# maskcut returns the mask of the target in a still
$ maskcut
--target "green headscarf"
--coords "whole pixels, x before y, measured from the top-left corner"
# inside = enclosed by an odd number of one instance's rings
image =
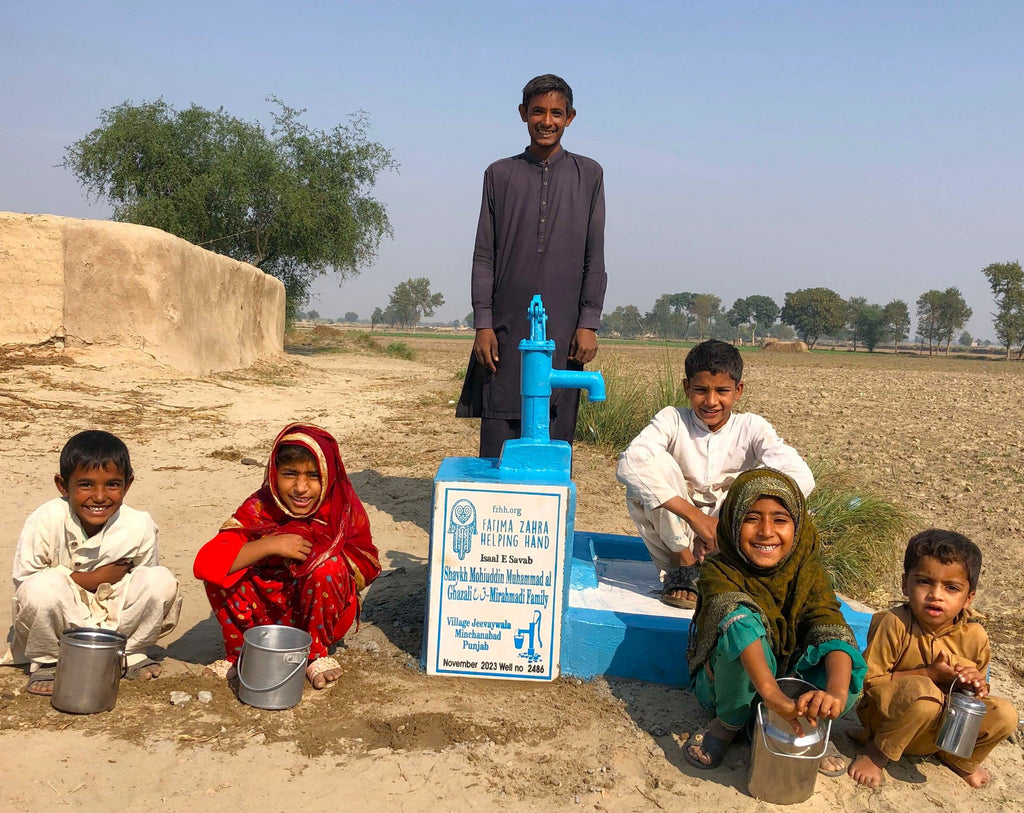
[[[773,469],[759,468],[744,472],[732,484],[721,509],[717,530],[718,553],[705,558],[698,581],[698,598],[690,632],[687,656],[691,675],[695,675],[716,648],[721,620],[738,607],[745,606],[758,613],[767,632],[769,645],[776,658],[779,676],[785,676],[806,648],[834,639],[844,640],[856,649],[856,641],[842,614],[829,578],[821,565],[817,532],[806,510],[804,497],[791,477]],[[765,569],[753,565],[739,549],[740,530],[745,516],[753,503],[763,496],[773,497],[781,501],[794,520],[794,544],[788,554],[776,565]]]

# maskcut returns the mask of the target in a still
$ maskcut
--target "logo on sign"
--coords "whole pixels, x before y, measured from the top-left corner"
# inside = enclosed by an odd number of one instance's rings
[[[448,531],[453,539],[452,548],[460,560],[464,560],[471,549],[472,543],[472,536],[477,532],[476,509],[472,502],[466,499],[458,499],[451,508]]]

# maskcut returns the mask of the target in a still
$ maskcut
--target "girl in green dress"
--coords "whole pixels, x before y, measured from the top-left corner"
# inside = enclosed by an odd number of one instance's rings
[[[771,469],[755,469],[742,473],[731,487],[721,509],[717,532],[719,553],[704,560],[698,583],[698,597],[687,653],[692,685],[701,705],[715,717],[705,732],[687,741],[685,758],[698,769],[717,768],[735,734],[749,722],[758,701],[799,727],[796,718],[835,719],[852,707],[860,692],[866,667],[820,559],[818,538],[800,490],[789,476]],[[794,700],[784,695],[776,679],[793,675],[817,687]],[[846,766],[832,745],[820,769],[830,775],[840,775]]]

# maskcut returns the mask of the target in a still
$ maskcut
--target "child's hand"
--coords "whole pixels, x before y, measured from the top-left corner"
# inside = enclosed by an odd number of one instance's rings
[[[717,552],[717,530],[718,518],[701,513],[698,516],[688,521],[696,535],[693,551],[696,561],[702,561],[706,555]]]
[[[841,697],[824,690],[809,691],[799,697],[796,702],[797,715],[807,718],[814,724],[815,720],[824,718],[837,719],[842,713],[846,703],[847,697]]]
[[[797,710],[796,702],[779,691],[777,697],[773,692],[767,696],[762,698],[765,706],[769,709],[788,721],[796,734],[801,735],[804,733],[797,720],[800,715]]]
[[[295,534],[282,534],[267,538],[273,542],[273,553],[283,558],[296,560],[300,562],[305,561],[312,548],[311,543],[302,536]]]
[[[942,650],[938,654],[932,664],[927,667],[928,676],[932,681],[938,685],[949,685],[957,676],[957,672],[950,660],[950,656],[947,651]]]
[[[959,665],[954,668],[956,675],[958,681],[972,689],[975,694],[979,699],[985,697],[989,692],[988,685],[985,676],[979,670],[972,666],[963,666]]]

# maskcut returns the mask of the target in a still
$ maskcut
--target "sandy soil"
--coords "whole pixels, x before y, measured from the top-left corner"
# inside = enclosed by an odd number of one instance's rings
[[[746,748],[731,748],[724,769],[703,775],[682,760],[681,742],[707,719],[687,691],[629,681],[562,679],[547,685],[426,677],[418,665],[423,620],[431,481],[442,457],[474,454],[477,429],[451,416],[470,343],[426,338],[405,341],[417,351],[413,362],[364,351],[326,352],[300,347],[278,362],[241,372],[191,379],[136,356],[82,351],[61,358],[45,350],[0,355],[0,467],[9,502],[0,520],[0,562],[9,562],[26,514],[50,496],[59,449],[71,432],[106,427],[127,440],[138,476],[128,502],[151,512],[159,524],[162,559],[181,579],[186,601],[180,627],[161,643],[166,675],[146,684],[123,682],[114,712],[82,717],[64,715],[22,690],[26,678],[19,669],[0,669],[0,743],[5,755],[0,797],[5,809],[159,807],[171,810],[258,804],[261,810],[387,809],[392,810],[743,810],[768,808],[745,795]],[[976,539],[986,555],[980,601],[998,646],[992,675],[996,689],[1024,709],[1024,677],[1020,532],[1024,529],[1024,365],[841,354],[749,357],[745,406],[767,416],[803,453],[833,462],[917,512],[924,524],[956,527]],[[357,491],[367,507],[386,572],[367,592],[362,625],[340,653],[347,675],[324,693],[308,690],[296,709],[270,713],[240,705],[224,683],[198,673],[220,654],[218,634],[199,584],[190,575],[194,551],[260,482],[261,471],[241,459],[264,461],[274,434],[289,420],[310,420],[336,433]],[[1024,755],[1018,742],[1001,744],[990,759],[994,780],[976,793],[931,759],[895,766],[880,792],[859,789],[847,778],[819,778],[814,798],[793,810],[828,808],[848,810],[1024,809]],[[576,527],[609,532],[631,532],[609,454],[578,446],[574,468],[580,497]],[[606,347],[601,353],[642,369],[663,360],[664,350]],[[212,691],[210,704],[170,705],[170,691]],[[836,742],[847,756],[855,751],[842,720]],[[892,575],[881,578],[876,600],[892,595]],[[10,583],[0,583],[0,606],[8,606]]]

